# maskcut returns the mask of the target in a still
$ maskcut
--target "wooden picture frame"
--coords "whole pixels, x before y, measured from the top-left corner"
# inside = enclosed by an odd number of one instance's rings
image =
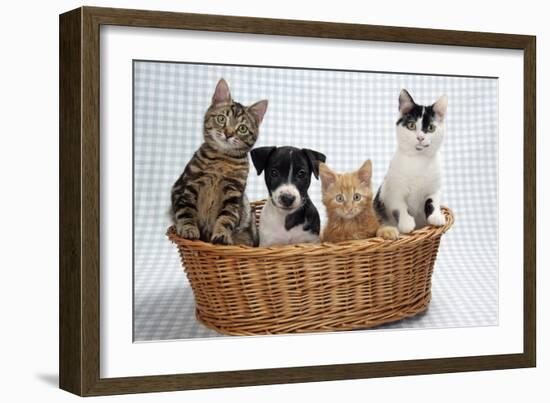
[[[534,36],[471,32],[303,21],[86,7],[82,7],[60,15],[60,313],[60,388],[79,395],[86,396],[270,384],[319,381],[531,367],[536,365],[536,80],[536,40]],[[99,110],[100,30],[101,25],[108,25],[310,37],[522,50],[524,63],[524,265],[524,298],[523,353],[499,355],[316,366],[117,378],[100,378],[99,256],[100,234]]]

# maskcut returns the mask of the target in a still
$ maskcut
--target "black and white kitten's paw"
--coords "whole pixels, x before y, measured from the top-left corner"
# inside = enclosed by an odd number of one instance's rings
[[[200,238],[200,232],[197,226],[187,223],[176,223],[176,231],[179,236],[183,238],[191,240],[195,240]]]
[[[439,226],[443,226],[446,222],[445,216],[443,214],[440,209],[438,209],[432,213],[427,219],[428,224],[439,227]]]
[[[408,234],[414,230],[416,225],[415,221],[413,217],[407,214],[406,214],[399,217],[398,228],[399,232],[403,234]]]
[[[216,244],[228,245],[232,245],[233,243],[232,235],[231,231],[223,227],[219,228],[215,228],[211,238],[211,243]]]

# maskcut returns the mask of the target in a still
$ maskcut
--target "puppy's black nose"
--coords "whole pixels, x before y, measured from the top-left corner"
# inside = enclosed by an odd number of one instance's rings
[[[287,194],[284,194],[280,195],[279,199],[281,203],[284,207],[290,207],[294,202],[296,198],[295,196]]]

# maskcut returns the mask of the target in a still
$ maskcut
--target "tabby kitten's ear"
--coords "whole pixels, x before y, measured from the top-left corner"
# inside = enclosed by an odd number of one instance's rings
[[[446,95],[442,95],[432,106],[435,113],[436,113],[440,120],[443,120],[445,116],[447,108],[448,102],[448,98]]]
[[[212,98],[212,105],[218,105],[230,103],[232,101],[230,92],[229,87],[226,81],[222,77],[217,84],[214,94]]]
[[[415,103],[412,97],[406,89],[402,89],[399,96],[399,111],[401,114],[405,114],[411,111],[412,109],[415,105]]]
[[[247,109],[254,117],[256,121],[257,125],[260,125],[266,112],[268,104],[268,100],[262,100],[260,101],[255,103],[247,108]]]
[[[319,152],[309,149],[305,149],[305,148],[301,151],[305,153],[311,169],[316,179],[320,178],[319,177],[319,163],[324,163],[326,160],[326,156],[323,154]]]
[[[274,152],[277,147],[273,146],[268,146],[266,147],[260,147],[252,149],[250,152],[253,164],[257,171],[257,174],[260,175],[263,171],[267,165],[267,162],[272,153]]]
[[[366,161],[365,161],[361,167],[357,172],[357,176],[361,182],[362,183],[369,187],[371,186],[372,170],[372,163],[370,159]]]
[[[320,164],[319,162],[319,172],[321,180],[322,190],[324,192],[326,192],[332,185],[336,183],[337,179],[337,174],[330,169],[325,163],[321,162]]]

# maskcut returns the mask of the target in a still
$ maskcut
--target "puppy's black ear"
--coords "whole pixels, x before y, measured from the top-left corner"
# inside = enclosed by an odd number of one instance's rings
[[[319,162],[325,162],[327,157],[323,154],[319,152],[313,150],[307,149],[302,149],[302,151],[306,156],[311,169],[316,179],[320,178],[319,177]]]
[[[251,150],[251,156],[253,164],[257,171],[258,176],[262,173],[266,166],[270,156],[277,147],[273,146],[268,146],[266,147],[261,147],[255,148]]]

